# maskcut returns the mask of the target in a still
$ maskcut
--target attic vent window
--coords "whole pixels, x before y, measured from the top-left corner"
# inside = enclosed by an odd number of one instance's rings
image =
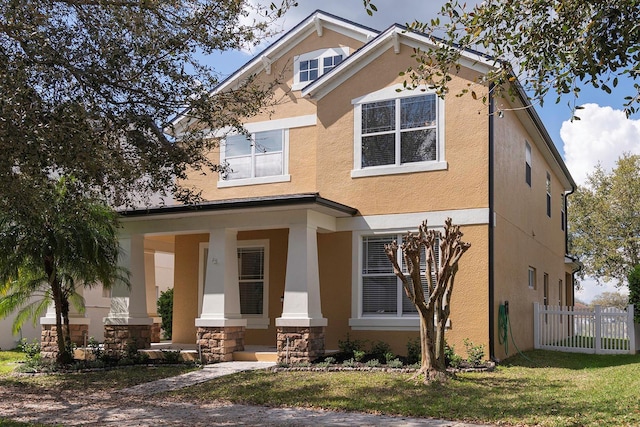
[[[348,48],[339,48],[322,49],[294,57],[294,80],[293,89],[297,90],[301,89],[308,84],[314,81],[332,69],[343,61],[349,54]]]

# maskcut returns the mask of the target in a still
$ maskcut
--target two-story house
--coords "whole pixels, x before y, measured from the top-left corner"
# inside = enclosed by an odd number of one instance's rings
[[[132,289],[114,290],[111,311],[105,321],[108,348],[114,348],[131,339],[148,346],[151,324],[145,289],[144,241],[150,238],[169,239],[175,249],[173,342],[197,344],[208,361],[227,360],[246,345],[276,346],[281,359],[288,355],[293,360],[313,359],[348,337],[389,343],[397,354],[405,354],[407,341],[418,336],[419,320],[383,252],[383,246],[428,219],[428,227],[441,228],[447,216],[460,226],[472,248],[462,257],[454,291],[447,340],[461,351],[465,337],[486,347],[493,358],[508,357],[498,337],[498,307],[508,301],[514,339],[521,350],[533,348],[533,302],[573,304],[573,261],[566,257],[566,196],[576,186],[546,130],[522,91],[517,99],[494,99],[488,88],[475,82],[493,66],[477,53],[465,52],[449,86],[452,95],[472,85],[479,98],[488,96],[488,105],[467,96],[440,98],[426,87],[403,91],[399,72],[414,64],[414,48],[425,48],[433,40],[395,25],[381,32],[317,11],[281,37],[214,90],[225,91],[250,74],[265,80],[284,75],[274,94],[280,101],[263,114],[248,119],[245,126],[250,136],[225,134],[211,155],[214,161],[229,165],[229,172],[217,177],[193,175],[190,183],[202,189],[205,202],[196,207],[174,206],[125,212],[122,222],[123,264],[131,270]]]

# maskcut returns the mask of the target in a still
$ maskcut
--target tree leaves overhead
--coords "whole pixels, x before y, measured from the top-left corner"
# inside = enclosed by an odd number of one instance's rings
[[[619,159],[613,171],[608,173],[598,166],[593,174],[589,175],[587,185],[579,187],[575,194],[569,198],[570,204],[569,209],[571,249],[585,265],[581,274],[595,277],[599,281],[614,280],[619,287],[626,283],[628,274],[635,266],[640,264],[640,156],[627,154]]]
[[[478,83],[507,83],[514,72],[532,96],[541,102],[547,94],[557,94],[556,103],[565,94],[579,95],[581,85],[588,84],[609,94],[622,78],[634,80],[634,90],[625,99],[625,111],[628,116],[637,112],[640,101],[640,38],[640,1],[634,0],[587,1],[543,0],[486,0],[470,9],[456,0],[447,2],[441,10],[443,24],[439,18],[426,22],[414,22],[410,29],[431,34],[445,33],[444,38],[438,42],[436,47],[426,52],[416,51],[418,64],[410,70],[414,85],[427,82],[442,94],[446,93],[449,74],[455,70],[462,48],[471,49],[491,55],[497,67],[496,71],[481,79]]]
[[[89,190],[98,191],[115,204],[132,203],[131,190],[149,192],[174,190],[176,179],[184,178],[188,166],[204,172],[218,170],[204,155],[214,142],[205,138],[205,129],[239,125],[240,118],[255,113],[269,102],[269,89],[251,79],[240,83],[230,93],[214,96],[206,94],[219,83],[215,70],[203,64],[204,55],[219,50],[238,49],[256,44],[268,33],[268,24],[290,6],[287,0],[279,7],[251,9],[247,0],[0,0],[0,188],[9,189],[17,185],[18,174],[39,177],[55,175],[72,175]],[[162,130],[176,114],[189,108],[190,116],[201,121],[202,126],[186,133],[180,144],[175,144]],[[7,203],[15,194],[6,190],[1,197]],[[195,194],[188,191],[181,193],[188,199]]]

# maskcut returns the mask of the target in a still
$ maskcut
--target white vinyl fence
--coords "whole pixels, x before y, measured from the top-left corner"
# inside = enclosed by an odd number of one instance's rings
[[[582,309],[569,306],[544,306],[534,302],[534,345],[536,349],[602,354],[633,354],[638,351],[639,341],[637,326],[634,327],[634,305],[629,305],[626,310],[597,306],[593,309],[588,308]]]

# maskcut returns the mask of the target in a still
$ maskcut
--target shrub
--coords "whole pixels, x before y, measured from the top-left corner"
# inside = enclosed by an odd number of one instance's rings
[[[41,351],[40,343],[35,339],[31,344],[25,339],[23,337],[18,345],[18,350],[25,353],[27,360],[34,359],[40,359],[41,357],[40,351]]]
[[[391,353],[391,346],[387,343],[383,341],[375,341],[371,346],[370,352],[371,356],[377,359],[382,363],[386,363],[386,354]]]
[[[345,340],[338,340],[338,345],[340,352],[345,354],[349,358],[354,356],[354,352],[357,351],[363,350],[365,345],[366,341],[360,340],[351,340],[348,333]]]
[[[445,341],[445,363],[446,365],[454,368],[458,368],[463,360],[462,357],[456,354],[454,346],[448,345]]]
[[[359,350],[354,350],[353,354],[353,358],[358,362],[362,361],[366,353],[365,351]]]
[[[158,314],[161,318],[161,327],[163,331],[164,338],[170,340],[172,337],[172,326],[173,304],[173,288],[166,291],[161,292],[159,299],[158,297],[157,306]]]
[[[366,366],[372,367],[376,367],[380,366],[380,362],[376,359],[372,359],[366,362]]]
[[[345,367],[353,367],[355,366],[355,362],[354,359],[348,359],[344,361],[343,361],[342,365]]]
[[[163,358],[163,359],[165,363],[174,364],[179,363],[181,360],[181,356],[180,351],[172,350],[162,350]]]
[[[468,363],[474,366],[480,365],[485,358],[485,354],[484,345],[474,345],[469,339],[465,339],[464,342],[468,357],[466,359]]]
[[[407,364],[413,364],[421,362],[421,344],[419,339],[415,338],[408,341],[406,346],[407,350]]]
[[[330,364],[334,364],[336,361],[335,357],[329,356],[324,359],[324,361],[325,363]]]
[[[402,361],[399,359],[397,358],[392,360],[387,363],[388,367],[393,368],[401,368],[403,365]]]

